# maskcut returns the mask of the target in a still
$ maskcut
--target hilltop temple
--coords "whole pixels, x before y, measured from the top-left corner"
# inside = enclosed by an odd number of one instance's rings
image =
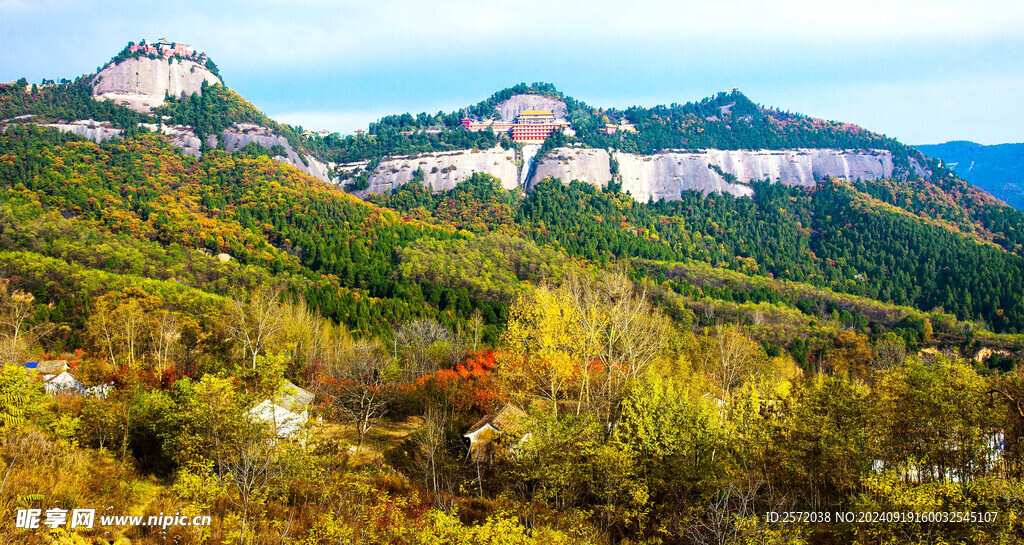
[[[166,57],[177,55],[184,58],[190,58],[195,56],[201,59],[205,59],[205,53],[201,53],[197,56],[197,52],[187,44],[178,42],[170,42],[163,38],[153,44],[149,44],[144,41],[140,44],[136,45],[132,45],[128,47],[129,53],[135,53],[140,51],[146,54],[160,55]]]
[[[514,122],[493,121],[479,122],[467,117],[462,120],[462,124],[470,131],[476,131],[485,130],[489,127],[496,133],[511,131],[512,141],[526,143],[539,143],[544,141],[556,130],[560,130],[566,134],[573,134],[569,123],[563,119],[557,119],[551,110],[524,110],[518,114]]]

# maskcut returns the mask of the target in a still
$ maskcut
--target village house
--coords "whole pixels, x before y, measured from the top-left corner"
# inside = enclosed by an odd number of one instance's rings
[[[44,360],[40,361],[30,361],[24,367],[31,372],[35,372],[42,377],[45,382],[65,372],[70,368],[66,360]]]
[[[84,386],[68,372],[70,368],[66,360],[45,360],[29,362],[25,365],[26,370],[41,377],[46,393],[50,394],[63,393],[70,393],[79,394],[86,390]]]
[[[76,394],[82,393],[85,389],[83,385],[68,372],[65,371],[49,379],[44,381],[44,388],[47,394],[67,393]]]
[[[636,129],[634,124],[628,123],[624,121],[620,121],[619,124],[606,124],[604,128],[605,133],[610,135],[617,133],[634,133],[638,132]]]
[[[314,398],[314,394],[299,387],[287,380],[283,380],[276,397],[272,399],[266,399],[248,411],[250,417],[270,425],[278,438],[289,438],[297,436],[308,419],[308,410]]]
[[[469,452],[474,459],[480,459],[488,454],[488,445],[502,434],[522,434],[525,430],[525,423],[527,416],[524,411],[512,403],[509,403],[496,412],[486,415],[470,427],[464,436],[469,439]]]

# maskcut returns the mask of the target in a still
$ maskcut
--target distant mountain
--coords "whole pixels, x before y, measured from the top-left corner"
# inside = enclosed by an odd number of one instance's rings
[[[985,190],[1019,210],[1024,210],[1024,177],[1021,173],[1024,168],[1024,143],[1011,143],[995,145],[983,145],[968,141],[952,141],[942,144],[922,145],[914,146],[929,157],[940,159],[960,177]]]

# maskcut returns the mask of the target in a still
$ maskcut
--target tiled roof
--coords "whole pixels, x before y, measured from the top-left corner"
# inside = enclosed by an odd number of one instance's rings
[[[283,380],[281,386],[280,392],[276,401],[280,405],[286,409],[293,412],[300,412],[306,409],[312,402],[315,396],[313,393],[299,387],[287,380]]]
[[[25,368],[34,369],[39,373],[45,375],[56,375],[68,369],[67,360],[43,360],[45,361],[31,362],[27,363]]]
[[[512,432],[513,431],[521,431],[523,427],[523,422],[527,416],[525,412],[513,404],[508,402],[503,408],[496,412],[487,415],[483,417],[472,426],[466,433],[471,434],[477,431],[488,424],[500,431]]]

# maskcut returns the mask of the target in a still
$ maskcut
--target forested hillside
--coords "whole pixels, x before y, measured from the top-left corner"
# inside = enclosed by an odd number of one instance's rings
[[[458,235],[455,231],[403,220],[396,213],[373,207],[313,180],[262,155],[211,151],[198,160],[184,156],[160,137],[148,136],[135,140],[99,145],[35,129],[14,128],[0,138],[4,200],[15,218],[63,222],[99,229],[111,237],[126,236],[125,244],[155,243],[175,251],[225,252],[241,265],[257,267],[269,274],[292,279],[292,288],[324,315],[366,333],[381,333],[387,325],[419,316],[442,318],[451,326],[467,321],[474,307],[482,310],[495,328],[503,307],[493,308],[489,301],[470,300],[465,290],[405,282],[392,276],[401,248],[426,235],[443,240]],[[158,264],[136,263],[133,268],[150,271],[147,276],[175,277]],[[48,257],[58,257],[51,248],[65,249],[56,239],[37,252]]]
[[[755,184],[754,198],[687,193],[681,201],[642,204],[616,192],[603,192],[586,183],[550,181],[539,184],[517,205],[516,227],[539,244],[554,244],[571,254],[606,264],[611,260],[636,258],[669,262],[699,261],[740,272],[802,282],[890,303],[954,314],[961,319],[986,321],[997,331],[1018,332],[1024,316],[1024,302],[1015,291],[1024,279],[1023,258],[951,226],[877,201],[849,184],[835,181],[820,184],[814,192],[767,183]],[[428,196],[418,185],[410,184],[398,192],[375,201],[408,212],[425,205],[445,216],[462,191]]]

